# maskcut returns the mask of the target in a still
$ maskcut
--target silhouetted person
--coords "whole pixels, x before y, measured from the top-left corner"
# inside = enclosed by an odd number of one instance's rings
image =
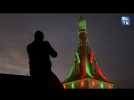
[[[57,56],[57,52],[52,48],[48,41],[43,41],[44,37],[43,33],[40,31],[36,31],[34,37],[34,41],[27,46],[27,48],[29,59],[30,70],[30,74],[33,80],[48,80],[48,86],[46,87],[51,88],[63,88],[62,84],[60,82],[56,76],[52,73],[51,68],[52,65],[50,59],[50,55],[51,57],[55,57]]]

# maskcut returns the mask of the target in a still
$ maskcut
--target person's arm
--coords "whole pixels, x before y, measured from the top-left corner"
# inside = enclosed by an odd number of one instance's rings
[[[49,42],[47,42],[48,46],[49,50],[48,48],[50,54],[52,57],[56,57],[57,56],[57,52],[53,49]]]

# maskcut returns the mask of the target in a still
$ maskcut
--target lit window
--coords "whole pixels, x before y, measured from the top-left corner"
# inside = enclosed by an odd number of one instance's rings
[[[71,86],[72,89],[76,88],[75,87],[74,83],[72,83]]]
[[[85,86],[84,85],[84,81],[81,81],[80,84],[81,87]]]
[[[102,81],[100,84],[100,88],[103,89],[104,89],[104,83]]]
[[[96,81],[94,80],[93,79],[91,85],[92,83],[92,87],[95,87],[96,85]]]

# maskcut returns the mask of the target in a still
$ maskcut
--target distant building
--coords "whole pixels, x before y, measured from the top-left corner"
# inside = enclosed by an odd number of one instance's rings
[[[94,89],[112,89],[114,85],[113,84],[112,82],[108,80],[108,79],[104,74],[102,70],[99,66],[99,65],[96,60],[96,58],[94,54],[93,49],[92,49],[88,46],[87,31],[86,32],[87,25],[87,21],[82,17],[80,17],[79,22],[79,47],[78,47],[76,52],[75,53],[75,58],[70,70],[67,77],[63,83],[65,89],[89,89],[87,88]]]

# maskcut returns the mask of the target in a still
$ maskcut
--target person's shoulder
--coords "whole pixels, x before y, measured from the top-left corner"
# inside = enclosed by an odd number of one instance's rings
[[[45,46],[46,45],[50,45],[51,44],[47,41],[44,41]]]
[[[28,48],[30,48],[33,44],[33,42],[32,42],[28,44],[27,47]]]
[[[44,41],[44,43],[50,43],[48,41]]]

